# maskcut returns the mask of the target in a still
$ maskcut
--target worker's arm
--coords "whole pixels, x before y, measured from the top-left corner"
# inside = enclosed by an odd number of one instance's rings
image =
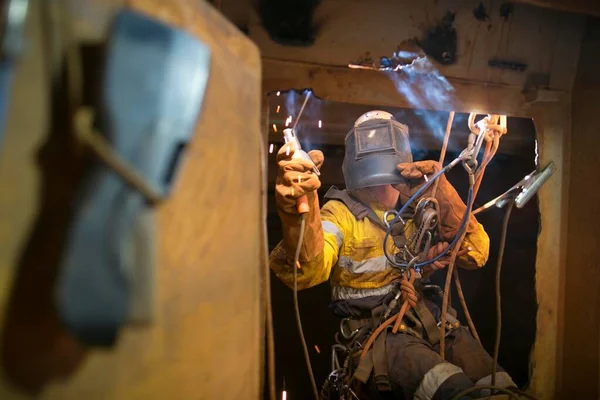
[[[343,205],[339,208],[338,202],[330,201],[323,207],[320,213],[318,213],[318,200],[312,200],[311,204],[318,214],[307,219],[316,221],[309,229],[308,225],[303,241],[309,246],[303,246],[300,259],[301,268],[297,272],[298,284],[298,289],[305,289],[319,284],[328,280],[332,268],[337,262],[340,249],[344,239],[344,215],[338,211],[343,211]],[[270,267],[283,282],[291,288],[293,284],[293,265],[294,256],[298,235],[296,234],[291,240],[295,239],[296,243],[286,244],[286,239],[282,240],[272,252],[270,256]],[[282,221],[288,217],[284,215]],[[316,243],[317,239],[321,243]]]

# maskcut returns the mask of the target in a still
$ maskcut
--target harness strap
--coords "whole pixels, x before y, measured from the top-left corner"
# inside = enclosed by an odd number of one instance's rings
[[[370,353],[372,353],[373,349],[370,349],[367,354],[364,358],[359,364],[353,375],[353,379],[355,379],[361,383],[366,384],[370,376],[373,369],[373,359]]]
[[[345,204],[348,209],[358,221],[366,217],[382,229],[387,230],[387,228],[384,223],[380,220],[372,209],[352,196],[347,190],[339,190],[336,186],[332,186],[325,195],[325,199],[331,199],[340,201]]]
[[[372,348],[368,352],[366,356],[359,364],[353,376],[354,379],[366,384],[372,373],[373,375],[373,382],[380,392],[391,391],[391,384],[389,378],[389,372],[387,360],[386,344],[387,330],[384,330],[377,338],[374,343]],[[380,317],[385,311],[386,307],[381,305],[371,310],[371,318],[367,318],[359,320],[348,320],[348,327],[354,330],[360,327],[368,326],[372,328],[378,325]]]
[[[437,345],[440,341],[440,333],[439,328],[432,313],[427,307],[421,298],[415,305],[414,310],[418,317],[422,323],[429,342],[433,346]]]
[[[387,391],[391,391],[391,384],[389,378],[389,374],[386,349],[386,339],[388,330],[386,328],[377,338],[374,343],[372,352],[373,364],[373,382],[376,386],[378,391],[382,392]]]

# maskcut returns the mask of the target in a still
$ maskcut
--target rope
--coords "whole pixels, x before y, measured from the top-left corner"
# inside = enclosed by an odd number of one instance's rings
[[[364,359],[368,351],[373,344],[378,335],[391,324],[397,319],[399,314],[395,314],[382,323],[374,332],[369,338],[365,344],[360,356],[360,362]]]
[[[403,304],[402,305],[399,312],[386,320],[378,327],[368,339],[364,346],[360,356],[360,362],[364,359],[367,353],[380,333],[390,325],[395,322],[393,333],[396,333],[405,314],[410,308],[415,306],[418,299],[416,291],[413,285],[415,278],[415,273],[408,268],[403,275],[401,282],[401,287]],[[411,275],[408,279],[406,276],[407,273]]]
[[[486,135],[486,146],[484,152],[482,163],[476,172],[473,192],[473,197],[467,207],[467,214],[471,211],[474,199],[478,192],[486,167],[495,155],[499,146],[499,140],[502,135],[506,133],[506,119],[504,116],[490,115],[482,120],[475,124],[474,119],[476,115],[473,112],[469,117],[469,127],[473,133]],[[466,228],[456,246],[452,251],[447,273],[442,306],[442,311],[440,327],[440,356],[445,360],[445,340],[446,316],[449,300],[450,283],[453,275],[457,255],[466,234]],[[469,326],[474,337],[479,341],[479,338],[472,320],[468,311],[458,276],[456,273],[454,277],[461,302],[465,312]],[[483,132],[480,127],[486,128]],[[497,124],[500,119],[500,125]]]
[[[448,119],[444,139],[438,163],[440,169],[442,168],[446,153],[450,135],[455,113],[454,111],[450,111]],[[439,181],[436,179],[432,192],[432,197],[435,198]]]
[[[469,311],[463,291],[458,272],[459,271],[454,269],[453,274],[458,295],[461,305],[465,314],[466,319],[470,330],[475,339],[481,344],[481,341],[473,321]]]
[[[401,291],[402,295],[403,305],[399,313],[392,331],[394,334],[398,332],[404,316],[411,308],[415,307],[418,300],[417,293],[413,285],[415,278],[415,273],[411,272],[409,280],[404,273],[401,282]],[[405,271],[408,272],[412,270],[408,269]]]

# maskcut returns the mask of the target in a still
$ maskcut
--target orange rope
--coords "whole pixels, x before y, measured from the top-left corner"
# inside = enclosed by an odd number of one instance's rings
[[[399,313],[396,321],[392,331],[395,335],[399,329],[403,318],[406,312],[408,312],[411,308],[416,306],[418,299],[416,291],[413,285],[415,278],[415,273],[411,271],[409,280],[406,278],[406,274],[404,274],[401,283],[402,298],[404,302],[403,306]],[[408,273],[411,270],[407,270]]]
[[[418,299],[416,291],[413,285],[415,278],[415,273],[407,269],[401,280],[401,287],[403,303],[398,314],[396,314],[389,318],[378,327],[369,338],[365,344],[360,356],[360,362],[364,359],[367,353],[380,333],[390,325],[395,322],[395,324],[393,332],[396,333],[400,324],[405,314],[412,306],[416,305]],[[406,273],[410,273],[410,278],[406,279]]]
[[[477,341],[481,344],[481,341],[473,321],[469,311],[463,291],[458,272],[459,271],[454,269],[453,274],[458,295],[461,305],[463,308],[468,325],[471,332]]]
[[[445,341],[446,319],[446,313],[447,313],[451,279],[452,279],[456,260],[458,252],[467,233],[467,229],[465,229],[460,238],[457,245],[452,251],[447,273],[441,312],[440,331],[440,356],[445,360]],[[494,156],[499,146],[499,138],[501,134],[495,134],[492,141],[487,141],[481,165],[475,176],[475,182],[473,196],[473,202],[478,192],[486,167]],[[478,335],[468,311],[458,276],[458,274],[454,275],[457,285],[457,291],[459,291],[459,298],[464,309],[469,326],[474,336],[478,339]]]
[[[396,320],[399,314],[396,314],[388,319],[379,326],[369,338],[365,344],[363,351],[361,352],[360,361],[362,361],[366,355],[368,351],[374,342],[377,336],[388,326]]]

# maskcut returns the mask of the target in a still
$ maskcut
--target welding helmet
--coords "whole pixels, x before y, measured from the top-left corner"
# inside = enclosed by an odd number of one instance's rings
[[[412,162],[412,156],[409,142],[408,127],[400,123],[389,113],[382,111],[374,110],[361,115],[355,122],[353,127],[345,138],[345,154],[343,164],[343,171],[346,188],[350,191],[363,188],[382,185],[402,183],[401,177],[397,169],[397,164]]]

